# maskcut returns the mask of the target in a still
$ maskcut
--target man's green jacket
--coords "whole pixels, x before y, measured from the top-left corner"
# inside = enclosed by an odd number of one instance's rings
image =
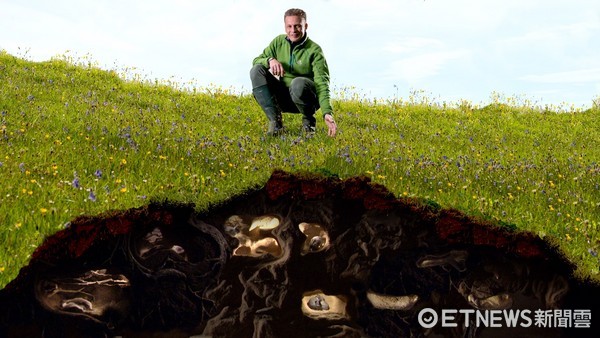
[[[288,40],[286,35],[283,34],[276,37],[265,49],[260,55],[253,60],[253,65],[261,64],[269,69],[268,58],[274,58],[282,64],[285,74],[282,80],[288,88],[295,77],[305,77],[314,81],[317,95],[320,107],[323,114],[333,113],[330,100],[330,79],[328,66],[322,50],[320,46],[311,40],[306,35],[303,39],[296,43],[292,43]]]

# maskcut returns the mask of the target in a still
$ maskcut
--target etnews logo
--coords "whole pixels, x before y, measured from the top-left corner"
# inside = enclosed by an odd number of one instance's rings
[[[456,327],[461,326],[468,327],[472,325],[476,327],[517,327],[564,328],[591,328],[591,310],[582,309],[570,310],[542,310],[540,309],[533,311],[527,309],[523,310],[514,309],[504,310],[447,309],[442,309],[440,315],[434,309],[428,308],[423,308],[418,315],[418,322],[424,328],[432,328],[438,324],[442,327]]]

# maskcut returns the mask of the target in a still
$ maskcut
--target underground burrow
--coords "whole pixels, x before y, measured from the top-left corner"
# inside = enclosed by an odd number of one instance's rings
[[[396,197],[364,176],[347,179],[275,171],[264,187],[250,190],[199,212],[190,204],[155,203],[139,208],[74,219],[68,227],[47,238],[33,254],[29,264],[0,293],[0,336],[14,337],[452,337],[597,337],[594,321],[600,288],[594,283],[573,278],[574,268],[554,246],[530,234],[481,223],[456,211],[444,210]],[[505,319],[507,314],[517,316],[513,326]]]

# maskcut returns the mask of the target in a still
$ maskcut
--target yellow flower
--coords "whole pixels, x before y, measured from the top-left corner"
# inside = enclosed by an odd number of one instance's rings
[[[122,159],[121,161],[121,165],[123,165],[127,164],[127,160],[126,159]]]
[[[3,266],[1,267],[0,268],[0,273],[3,273],[5,271],[5,267]]]
[[[17,222],[15,225],[15,229],[16,227],[17,229],[21,227],[22,225],[22,223],[21,222]]]
[[[126,187],[122,187],[120,190],[121,193],[123,193],[127,192],[127,188]]]
[[[41,211],[42,215],[45,215],[48,211],[48,209],[44,208],[40,208],[40,213]]]

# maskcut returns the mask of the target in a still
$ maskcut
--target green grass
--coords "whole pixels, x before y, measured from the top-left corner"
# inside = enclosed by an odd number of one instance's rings
[[[435,104],[426,98],[412,96],[405,100],[378,102],[366,100],[342,90],[334,104],[340,134],[334,139],[326,137],[324,122],[319,121],[317,135],[309,140],[300,136],[300,116],[284,115],[287,133],[278,138],[265,138],[265,117],[250,95],[232,94],[224,89],[186,90],[163,83],[139,80],[123,80],[123,75],[98,69],[93,65],[59,58],[46,62],[36,63],[0,53],[0,288],[14,278],[43,238],[61,229],[77,216],[140,206],[150,201],[167,199],[193,203],[202,208],[265,182],[274,168],[292,171],[313,171],[333,173],[342,178],[363,174],[384,185],[399,197],[409,197],[460,210],[472,216],[546,236],[559,243],[569,258],[579,266],[578,274],[599,279],[598,267],[600,204],[600,111],[597,107],[584,111],[573,110],[554,112],[550,109],[496,99],[488,106],[481,108],[464,101],[457,104]]]

